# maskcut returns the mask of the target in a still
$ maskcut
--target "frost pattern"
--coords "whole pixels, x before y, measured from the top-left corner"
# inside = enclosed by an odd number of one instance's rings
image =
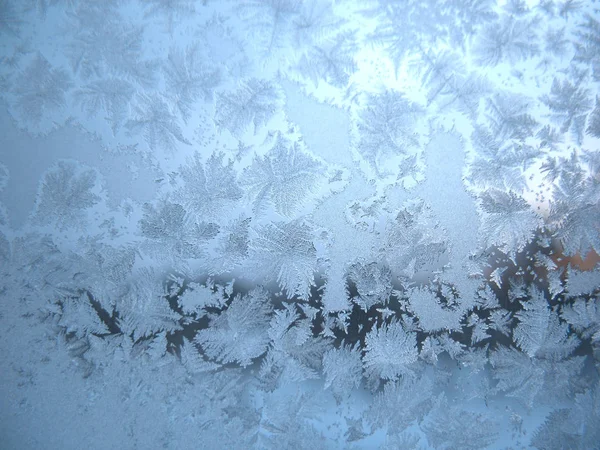
[[[193,157],[188,159],[188,163],[180,168],[180,175],[184,184],[174,193],[181,203],[197,222],[216,217],[228,207],[234,206],[237,200],[241,198],[242,192],[237,183],[236,175],[231,162],[225,164],[225,155],[221,153],[213,153],[203,164],[201,155],[196,152]]]
[[[483,226],[487,246],[495,245],[508,253],[515,253],[521,251],[534,236],[541,223],[539,216],[534,212],[526,201],[512,192],[501,191],[494,189],[490,189],[481,196],[481,202]]]
[[[85,210],[91,208],[100,201],[100,197],[93,191],[96,185],[97,176],[95,170],[83,168],[73,161],[60,161],[55,168],[48,170],[44,176],[40,186],[33,218],[35,222],[42,224],[54,223],[62,230],[74,226],[80,227],[84,225],[86,216]]]
[[[359,386],[362,376],[362,363],[360,353],[357,347],[345,346],[338,349],[329,349],[323,356],[323,369],[325,376],[325,388],[331,388],[336,398],[343,399],[349,395],[353,390]]]
[[[474,52],[479,63],[484,66],[491,65],[496,65],[501,62],[507,61],[513,64],[520,60],[530,58],[539,52],[534,26],[529,22],[525,20],[512,17],[507,15],[497,22],[493,22],[484,28],[480,36],[476,42]]]
[[[494,421],[483,415],[466,411],[462,411],[457,408],[452,408],[442,403],[435,411],[425,429],[428,437],[428,441],[437,448],[451,443],[461,448],[470,449],[484,448],[492,443],[496,440],[498,433],[496,429]]]
[[[181,328],[179,323],[180,315],[170,309],[161,281],[160,281],[151,270],[144,270],[127,287],[123,297],[117,302],[117,307],[120,312],[118,323],[120,328],[125,335],[130,335],[136,341],[141,338],[153,335],[164,330],[171,332]]]
[[[198,44],[185,49],[173,48],[169,52],[167,65],[165,68],[166,80],[169,91],[176,97],[175,105],[185,121],[190,119],[196,102],[200,99],[207,101],[212,101],[215,89],[221,83],[222,75],[220,68],[209,65],[205,60],[206,56],[202,54]]]
[[[360,111],[357,124],[358,140],[356,144],[358,151],[379,175],[387,173],[389,157],[401,156],[403,160],[413,154],[419,147],[419,141],[414,129],[420,108],[406,99],[401,93],[390,91],[368,98],[364,109]]]
[[[21,120],[37,125],[45,115],[66,105],[66,93],[72,86],[71,78],[68,72],[64,69],[52,67],[51,63],[39,52],[28,68],[19,74],[19,83],[13,89],[16,99],[14,107]]]
[[[366,351],[363,360],[363,365],[369,377],[373,378],[378,377],[384,380],[395,380],[402,375],[406,375],[410,373],[411,365],[417,361],[416,334],[411,332],[406,332],[400,323],[393,322],[388,325],[384,324],[368,333],[366,339]]]
[[[316,250],[313,243],[312,227],[305,221],[300,219],[290,222],[278,222],[261,227],[256,238],[252,240],[250,244],[251,260],[264,271],[264,275],[269,279],[277,282],[281,288],[285,289],[288,299],[296,295],[304,299],[308,299],[314,278],[314,266],[316,259]]]
[[[78,89],[74,93],[74,100],[79,103],[88,116],[95,116],[99,110],[103,110],[107,119],[111,124],[112,131],[116,134],[124,123],[129,113],[129,104],[133,96],[135,91],[132,85],[127,81],[115,78],[110,78],[92,82]]]
[[[323,168],[321,164],[302,151],[298,143],[288,143],[283,138],[279,137],[270,152],[265,157],[256,157],[251,165],[244,173],[242,184],[249,196],[253,198],[254,210],[259,211],[265,207],[265,202],[270,201],[274,203],[276,211],[285,216],[292,216],[297,207],[306,201],[307,196],[316,190],[323,173]]]
[[[561,131],[565,132],[571,130],[576,137],[578,143],[581,143],[585,124],[586,113],[591,109],[592,105],[589,95],[590,93],[587,89],[571,84],[569,80],[560,81],[559,79],[555,78],[552,85],[550,95],[544,96],[541,100],[551,109],[551,119],[561,126]]]
[[[231,92],[218,94],[216,102],[215,124],[220,128],[224,128],[230,131],[234,136],[239,137],[252,125],[255,134],[259,127],[266,125],[279,109],[282,96],[276,85],[266,80],[252,78],[240,84],[237,90]]]
[[[595,448],[598,441],[600,190],[599,22],[597,4],[581,1],[393,0],[246,0],[241,2],[168,0],[82,2],[73,0],[0,0],[0,84],[3,109],[0,144],[0,348],[2,352],[3,444],[11,448],[52,447],[68,441],[78,448],[255,448]],[[27,436],[17,431],[35,422]]]
[[[351,36],[343,34],[338,36],[330,42],[326,42],[320,46],[314,46],[303,55],[298,64],[298,71],[309,79],[318,87],[320,82],[324,81],[334,86],[340,87],[344,87],[348,85],[350,78],[356,70],[356,65],[353,54],[355,50],[352,45]]]
[[[250,365],[253,359],[258,357],[265,352],[269,341],[267,331],[270,309],[268,294],[264,291],[252,291],[245,299],[237,295],[224,312],[211,321],[211,327],[201,331],[196,335],[195,340],[204,350],[208,357],[222,363],[238,362],[242,367]]]
[[[174,151],[178,142],[185,144],[192,145],[185,137],[177,121],[176,117],[172,112],[165,100],[158,96],[146,96],[141,98],[133,113],[133,118],[128,120],[124,126],[132,133],[142,132],[144,138],[151,150],[161,149]]]

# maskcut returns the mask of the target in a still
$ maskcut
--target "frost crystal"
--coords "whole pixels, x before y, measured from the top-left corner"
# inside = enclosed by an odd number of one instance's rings
[[[417,361],[416,334],[411,332],[406,332],[403,327],[399,322],[392,322],[388,325],[384,324],[368,333],[366,337],[366,350],[363,360],[363,366],[370,377],[378,377],[384,380],[396,380],[402,375],[406,375],[410,374],[412,365]]]
[[[237,362],[243,367],[251,364],[253,359],[258,357],[266,351],[269,340],[267,329],[269,321],[270,306],[268,302],[268,297],[265,291],[258,290],[250,292],[247,297],[236,296],[232,302],[225,311],[212,320],[210,328],[200,331],[195,338],[195,342],[201,346],[208,357],[224,364],[232,362]]]
[[[282,94],[275,84],[265,80],[253,78],[239,84],[237,91],[219,94],[216,101],[215,123],[218,127],[227,129],[236,137],[241,137],[248,129],[252,125],[255,134],[259,127],[266,125],[279,109],[282,98]]]
[[[259,211],[264,208],[267,201],[274,203],[277,212],[286,216],[291,216],[298,206],[305,202],[310,193],[315,191],[323,175],[323,168],[321,164],[302,151],[297,143],[289,143],[279,136],[276,143],[267,155],[263,157],[256,157],[251,165],[244,173],[242,184],[246,189],[253,202],[255,211]]]

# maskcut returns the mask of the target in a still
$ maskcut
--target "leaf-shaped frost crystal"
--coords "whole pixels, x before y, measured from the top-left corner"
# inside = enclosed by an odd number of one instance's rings
[[[352,347],[348,345],[337,349],[328,350],[323,356],[323,369],[325,376],[325,389],[331,388],[336,398],[343,399],[349,395],[354,388],[358,387],[362,378],[362,364],[360,352],[357,346]]]
[[[117,301],[118,324],[124,334],[133,336],[134,341],[162,331],[170,332],[181,329],[179,322],[181,316],[171,309],[165,295],[165,291],[161,280],[153,270],[141,270],[139,276],[130,283],[125,294]]]
[[[533,135],[537,123],[533,117],[527,113],[528,107],[528,103],[527,99],[520,95],[502,93],[504,94],[497,94],[490,99],[486,100],[487,119],[490,123],[490,128],[495,139],[505,140],[510,139],[524,139]]]
[[[418,353],[417,348],[416,333],[405,331],[401,323],[394,321],[389,324],[383,324],[380,328],[375,328],[368,333],[365,340],[366,346],[366,351],[363,358],[363,366],[369,377],[376,377],[385,380],[395,380],[404,375],[410,374],[412,370],[411,366],[417,361]]]
[[[35,223],[43,224],[56,223],[60,230],[75,226],[80,227],[85,224],[86,209],[90,208],[100,201],[100,197],[93,192],[96,185],[96,174],[94,170],[84,168],[74,161],[59,161],[57,165],[46,172],[41,181],[33,217]]]
[[[536,40],[535,26],[524,19],[516,19],[510,16],[506,16],[500,21],[491,23],[484,28],[477,40],[474,47],[474,51],[478,62],[484,65],[490,65],[494,66],[505,60],[513,64],[521,60],[530,58],[538,53],[539,49]]]
[[[250,365],[253,359],[257,358],[265,352],[269,343],[268,326],[270,319],[271,308],[269,295],[265,290],[255,289],[246,296],[237,295],[227,309],[212,320],[210,328],[199,331],[195,338],[195,342],[201,346],[208,357],[224,364],[234,362],[238,363],[243,367]]]
[[[600,290],[600,275],[595,271],[582,271],[571,268],[568,273],[568,276],[566,288],[567,297],[574,297],[582,295],[590,295]]]
[[[524,189],[526,185],[523,169],[527,162],[528,154],[519,150],[528,148],[514,144],[510,141],[506,142],[495,139],[491,132],[486,127],[476,126],[471,138],[476,155],[469,168],[469,181],[477,187],[488,188],[492,187],[500,190],[509,189],[518,192]]]
[[[524,304],[524,310],[515,315],[519,321],[514,333],[514,339],[518,346],[530,356],[534,356],[543,344],[543,340],[546,335],[549,326],[550,314],[550,309],[542,292],[536,291],[534,296],[531,300]]]
[[[399,156],[407,157],[416,152],[420,146],[419,136],[415,132],[417,118],[421,112],[420,108],[406,99],[401,93],[394,91],[387,91],[382,94],[369,96],[366,101],[365,107],[358,112],[356,149],[359,153],[371,166],[378,175],[388,172],[388,159]]]
[[[536,364],[535,361],[526,354],[514,348],[501,347],[490,353],[490,362],[493,368],[493,376],[498,382],[495,391],[507,393],[508,396],[517,398],[529,405],[533,404],[534,399],[542,388],[544,383],[544,368]]]
[[[594,81],[600,81],[600,20],[590,12],[585,15],[585,21],[580,23],[575,33],[578,39],[574,40],[573,43],[576,49],[574,60],[590,65],[592,70],[592,74]]]
[[[352,45],[352,36],[345,34],[340,34],[330,44],[329,42],[324,45],[312,47],[300,60],[298,66],[299,73],[308,78],[318,87],[321,80],[336,87],[343,88],[347,86],[351,76],[356,70],[356,65],[353,54],[355,50]]]
[[[219,364],[213,363],[205,360],[199,352],[194,343],[187,341],[185,338],[180,348],[180,354],[181,362],[189,374],[195,374],[213,371],[221,367]]]
[[[550,94],[543,96],[541,100],[548,106],[551,111],[551,118],[557,123],[561,125],[562,133],[571,130],[576,138],[577,142],[580,144],[583,137],[586,115],[592,107],[592,101],[590,97],[590,91],[584,87],[572,83],[566,79],[561,82],[557,77],[553,82]]]
[[[38,125],[46,112],[54,112],[66,104],[66,93],[72,86],[71,78],[65,69],[54,68],[43,55],[39,52],[32,63],[18,76],[18,83],[14,86],[13,91],[17,99],[14,107],[21,119],[34,125]]]
[[[530,299],[523,303],[524,310],[514,314],[519,321],[512,335],[516,343],[525,353],[531,357],[562,359],[568,357],[578,345],[578,341],[576,337],[568,334],[568,328],[564,323],[560,323],[557,315],[549,306],[544,294],[535,288],[529,292]]]
[[[116,134],[125,121],[129,112],[129,104],[135,92],[133,85],[127,81],[116,78],[108,78],[91,82],[81,87],[74,92],[74,100],[81,105],[81,107],[89,117],[96,116],[100,110],[104,111],[106,118],[110,123],[113,134]]]
[[[144,95],[134,109],[133,118],[129,120],[125,123],[125,127],[132,133],[142,133],[146,142],[151,150],[159,150],[175,151],[178,142],[189,145],[192,145],[185,137],[177,121],[177,119],[164,99],[157,95]]]
[[[511,191],[507,192],[494,189],[489,189],[481,195],[481,202],[483,225],[482,229],[486,245],[491,246],[495,245],[507,252],[513,254],[522,250],[534,236],[541,224],[541,219],[524,199]]]
[[[221,83],[222,76],[221,71],[218,67],[213,67],[205,61],[198,44],[184,49],[172,48],[169,53],[168,60],[165,70],[167,88],[175,97],[175,105],[185,122],[189,120],[192,114],[196,101],[201,98],[205,101],[212,101],[215,88]]]
[[[68,333],[74,333],[77,337],[81,338],[85,337],[88,333],[99,334],[108,334],[109,331],[106,325],[100,318],[91,303],[86,292],[80,296],[75,298],[71,297],[61,301],[61,313],[59,325],[65,327]]]
[[[75,14],[69,15],[73,21],[69,24],[72,31],[71,41],[67,46],[67,54],[72,63],[73,72],[80,75],[85,79],[112,76],[122,77],[145,88],[151,88],[156,84],[157,64],[153,61],[143,59],[143,43],[144,31],[142,27],[128,25],[113,8],[110,1],[96,4],[83,4],[78,7]],[[112,16],[113,20],[105,20],[106,16]]]
[[[557,237],[562,243],[565,255],[574,255],[578,253],[585,256],[592,249],[600,253],[600,208],[598,208],[598,184],[595,176],[593,159],[589,161],[593,164],[587,169],[581,162],[581,158],[574,152],[569,158],[563,158],[553,159],[543,166],[543,170],[548,172],[548,178],[554,182],[553,196],[550,202],[551,207],[549,221]]]
[[[215,123],[217,127],[229,130],[233,136],[240,138],[252,124],[254,134],[261,127],[267,124],[270,119],[280,110],[283,96],[278,86],[267,80],[253,78],[239,84],[238,90],[218,94],[216,101]]]
[[[323,360],[324,353],[330,348],[328,340],[318,337],[312,337],[311,322],[310,318],[300,320],[296,305],[285,304],[283,310],[276,310],[270,324],[269,335],[271,339],[269,350],[261,366],[261,376],[268,385],[273,386],[277,384],[284,385],[290,382],[297,382],[318,378]]]
[[[303,299],[308,299],[310,294],[310,287],[314,281],[314,272],[316,268],[316,249],[313,243],[313,228],[301,218],[291,222],[276,222],[261,227],[256,238],[251,241],[251,261],[255,262],[267,278],[278,282],[281,288],[285,289],[288,298],[292,298],[296,295]]]
[[[359,297],[352,299],[357,303],[366,311],[373,306],[380,303],[385,305],[392,291],[392,274],[389,268],[375,262],[367,264],[359,261],[359,262],[352,264],[348,272],[348,278],[356,287]]]
[[[436,54],[431,51],[427,51],[422,54],[420,60],[413,65],[421,80],[424,88],[428,89],[427,100],[430,105],[439,95],[443,95],[453,90],[453,84],[456,78],[461,76],[464,72],[464,68],[460,63],[460,59],[452,52],[446,51]]]
[[[248,194],[253,200],[255,211],[265,207],[264,202],[269,201],[273,202],[278,213],[287,216],[291,216],[297,208],[305,202],[309,194],[314,192],[324,174],[324,169],[322,165],[301,150],[298,143],[290,143],[279,136],[274,146],[266,156],[255,158],[251,166],[245,171],[242,180],[242,185],[248,189]]]
[[[180,168],[180,175],[184,185],[176,191],[176,196],[189,214],[199,223],[205,220],[219,218],[225,209],[234,206],[236,201],[242,197],[242,191],[238,185],[232,162],[225,163],[223,153],[214,153],[203,163],[200,153],[196,152],[193,157],[188,159],[188,163]]]
[[[423,377],[407,378],[403,378],[394,382],[390,382],[386,383],[381,391],[377,393],[368,413],[369,421],[375,426],[388,426],[390,430],[400,432],[406,429],[416,418],[419,423],[431,409],[433,405],[434,395],[433,390],[434,386],[430,377],[424,376]]]
[[[456,448],[476,450],[487,447],[495,441],[498,436],[498,424],[486,415],[463,410],[455,406],[449,406],[445,400],[432,412],[430,419],[424,426],[424,430],[427,435],[428,441],[434,448]]]
[[[218,255],[213,260],[214,265],[213,269],[216,274],[222,271],[232,271],[243,263],[249,255],[249,234],[251,219],[240,217],[232,221],[222,229],[216,247]]]
[[[171,259],[177,260],[181,258],[201,258],[204,254],[204,244],[219,233],[219,227],[215,223],[207,222],[194,223],[187,220],[188,214],[181,205],[163,201],[156,208],[149,204],[144,204],[144,216],[139,222],[141,234],[148,240],[142,244],[145,252],[162,257],[166,256]]]

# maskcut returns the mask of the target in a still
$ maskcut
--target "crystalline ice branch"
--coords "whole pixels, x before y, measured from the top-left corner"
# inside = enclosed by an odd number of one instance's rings
[[[233,136],[240,138],[248,129],[252,125],[254,133],[268,122],[280,109],[283,98],[280,89],[272,82],[255,78],[241,82],[235,91],[225,92],[217,94],[214,120],[217,127],[229,130]]]

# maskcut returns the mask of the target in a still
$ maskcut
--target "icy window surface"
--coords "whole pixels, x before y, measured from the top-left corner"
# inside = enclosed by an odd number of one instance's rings
[[[600,437],[600,4],[596,1],[559,0],[0,0],[0,447],[10,449],[202,448],[213,449],[413,449],[598,448]]]

